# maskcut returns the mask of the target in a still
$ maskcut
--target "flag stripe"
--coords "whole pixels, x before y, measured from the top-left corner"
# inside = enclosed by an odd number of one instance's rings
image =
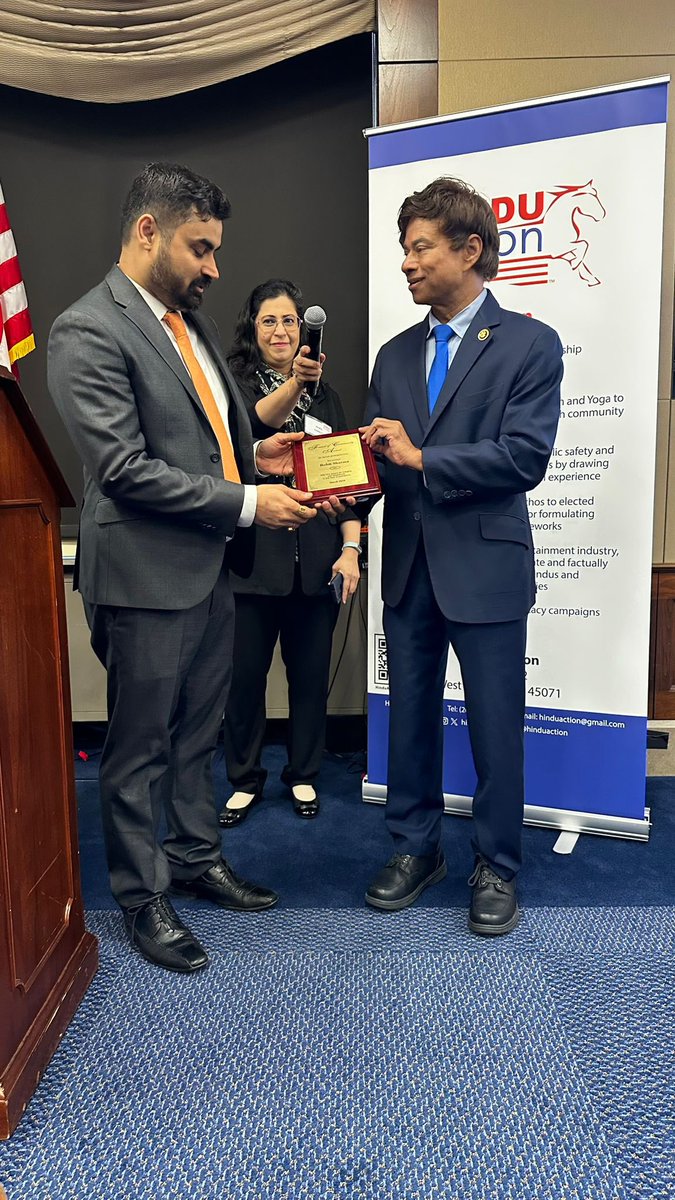
[[[522,271],[522,270],[535,271],[539,271],[548,270],[549,265],[548,261],[537,264],[529,264],[520,262],[511,264],[507,266],[500,266],[499,273],[504,274]]]
[[[3,202],[0,206],[0,234],[10,229],[9,220],[5,205]]]
[[[15,256],[17,252],[14,238],[11,230],[6,230],[0,233],[0,262],[3,262]]]
[[[537,263],[549,261],[551,256],[549,255],[535,255],[531,256],[523,256],[505,261],[500,261],[500,268],[504,266],[529,262],[537,262]]]
[[[5,331],[0,321],[0,364],[9,370],[11,368],[11,364]]]
[[[0,263],[0,293],[3,293],[19,284],[22,284],[22,278],[18,258],[16,256]]]
[[[541,273],[539,272],[533,272],[523,271],[521,272],[515,272],[504,275],[500,273],[497,277],[498,280],[502,280],[507,282],[511,282],[515,279],[525,279],[529,278],[536,279],[548,279],[548,272]]]
[[[499,269],[499,273],[509,273],[524,270],[538,271],[539,270],[547,270],[549,266],[549,261],[545,260],[538,263],[530,263],[521,260],[505,265],[500,265]]]
[[[516,279],[525,279],[529,278],[534,279],[548,279],[548,272],[533,272],[524,271],[505,274],[499,273],[496,278],[501,281],[510,282]]]
[[[27,299],[24,284],[19,282],[15,286],[0,294],[0,313],[6,323],[9,319],[24,310],[27,310]]]
[[[4,326],[10,348],[16,343],[24,340],[33,333],[30,317],[27,309],[24,310],[11,317],[4,322]]]
[[[516,276],[525,276],[540,277],[544,275],[548,275],[548,268],[546,267],[542,269],[529,268],[515,269],[510,272],[499,272],[498,277],[512,278]]]

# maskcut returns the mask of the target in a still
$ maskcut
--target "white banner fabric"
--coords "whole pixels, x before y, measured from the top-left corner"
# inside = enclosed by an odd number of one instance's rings
[[[370,133],[370,362],[383,342],[421,319],[402,277],[396,218],[402,199],[441,175],[460,176],[491,200],[500,228],[500,270],[489,286],[503,307],[535,316],[557,329],[566,350],[559,433],[546,478],[528,498],[536,555],[538,596],[529,619],[526,732],[526,803],[531,806],[608,816],[616,833],[616,819],[644,820],[649,624],[664,184],[667,81],[656,80]],[[381,503],[370,518],[369,740],[368,785],[386,785],[387,679],[379,584]],[[459,664],[450,652],[444,705],[445,745],[444,790],[449,797],[471,797],[475,780],[468,741]]]

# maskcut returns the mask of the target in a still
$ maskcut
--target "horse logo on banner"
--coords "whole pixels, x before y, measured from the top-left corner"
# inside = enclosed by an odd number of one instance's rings
[[[500,265],[496,281],[522,287],[551,283],[550,264],[556,262],[567,263],[580,282],[589,287],[599,286],[602,282],[587,263],[589,242],[586,236],[594,223],[605,219],[606,212],[592,179],[586,183],[559,186],[549,191],[537,191],[533,198],[523,193],[516,198],[504,196],[493,199],[492,204],[500,230]]]

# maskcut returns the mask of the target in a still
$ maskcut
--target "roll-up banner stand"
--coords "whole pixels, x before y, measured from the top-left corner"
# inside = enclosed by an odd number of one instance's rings
[[[385,341],[421,319],[402,277],[396,215],[404,198],[442,174],[461,177],[491,200],[500,229],[500,268],[489,287],[503,307],[537,317],[557,329],[565,349],[560,428],[545,481],[527,496],[535,546],[538,592],[529,620],[526,697],[526,822],[558,829],[648,839],[649,814],[645,807],[648,665],[666,123],[668,78],[659,78],[369,131],[370,287],[370,360]],[[364,800],[384,801],[387,781],[388,677],[380,591],[381,501],[371,513],[369,541],[368,773],[363,786]],[[446,811],[469,814],[475,783],[458,661],[450,652],[442,714],[445,742],[444,787]]]

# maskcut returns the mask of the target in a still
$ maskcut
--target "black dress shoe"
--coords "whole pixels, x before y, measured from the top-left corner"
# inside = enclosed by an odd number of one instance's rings
[[[251,801],[245,806],[236,808],[228,807],[227,803],[219,814],[218,819],[219,825],[224,828],[230,828],[242,823],[249,813],[252,808],[262,800],[263,796],[262,790],[258,790],[254,793],[238,793],[241,794],[251,794]]]
[[[131,942],[148,961],[170,970],[183,973],[191,973],[206,967],[209,961],[206,951],[180,919],[165,896],[159,896],[140,906],[124,910],[124,921]]]
[[[505,881],[482,860],[478,860],[474,870],[468,882],[473,891],[468,923],[470,931],[480,935],[495,936],[510,933],[517,925],[521,917],[516,898],[515,881]]]
[[[320,806],[319,798],[313,786],[309,784],[288,784],[290,789],[293,801],[293,807],[296,815],[304,819],[310,819],[315,818],[318,814]]]
[[[186,897],[207,899],[226,909],[251,912],[269,909],[277,903],[279,898],[276,893],[249,883],[239,878],[225,861],[221,860],[195,879],[185,880],[173,879],[170,889],[172,893]]]
[[[379,909],[394,911],[404,908],[412,904],[426,887],[444,878],[448,870],[441,850],[434,855],[428,856],[416,856],[405,854],[397,854],[390,860],[367,890],[365,899],[368,904]]]

